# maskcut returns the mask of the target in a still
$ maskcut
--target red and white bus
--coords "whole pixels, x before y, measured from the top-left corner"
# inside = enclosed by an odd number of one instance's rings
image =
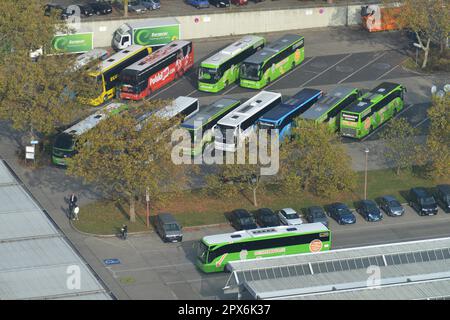
[[[174,80],[180,77],[189,69],[194,65],[194,55],[192,42],[180,40],[176,40],[168,44],[144,58],[140,60],[121,71],[120,76],[120,99],[140,100]]]

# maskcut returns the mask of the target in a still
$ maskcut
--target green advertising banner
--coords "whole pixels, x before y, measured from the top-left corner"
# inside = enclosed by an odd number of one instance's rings
[[[52,43],[52,48],[59,52],[70,53],[80,53],[87,52],[93,49],[93,33],[76,33],[78,34],[57,35],[53,38]]]
[[[137,29],[134,32],[134,44],[142,45],[147,46],[154,46],[163,45],[180,38],[180,30],[179,25],[169,25],[171,26],[166,26],[152,27]]]

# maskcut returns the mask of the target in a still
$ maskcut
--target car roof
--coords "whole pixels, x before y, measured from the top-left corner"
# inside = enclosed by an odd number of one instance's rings
[[[308,208],[310,211],[318,211],[320,210],[321,212],[324,211],[322,207],[320,206],[312,206]]]
[[[273,210],[272,210],[269,208],[260,208],[258,211],[258,213],[263,214],[273,214]]]
[[[232,211],[233,215],[235,215],[237,217],[245,217],[250,216],[250,213],[245,209],[237,209]]]
[[[331,206],[336,207],[348,208],[347,205],[343,204],[345,203],[338,202],[333,203]]]
[[[372,204],[370,205],[376,204],[373,200],[367,199],[363,200],[359,203],[364,204]]]
[[[437,189],[438,189],[442,192],[446,194],[450,194],[450,185],[448,184],[440,184],[442,185],[437,185]]]
[[[294,209],[290,208],[284,208],[281,210],[288,214],[295,213],[297,213]]]
[[[387,201],[394,201],[392,200],[398,201],[394,196],[390,195],[386,195],[381,198]]]
[[[171,213],[159,213],[158,215],[160,220],[164,223],[177,223],[177,222]]]
[[[420,196],[424,196],[429,194],[428,193],[426,189],[422,187],[415,187],[417,188],[413,188],[410,190]]]

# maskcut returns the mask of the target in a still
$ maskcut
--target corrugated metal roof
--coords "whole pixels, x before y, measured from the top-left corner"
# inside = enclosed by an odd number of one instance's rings
[[[0,299],[111,299],[111,297],[83,260],[70,245],[64,236],[58,230],[46,214],[14,177],[4,162],[0,160]],[[68,284],[70,276],[75,274],[80,274],[80,287],[72,289]]]

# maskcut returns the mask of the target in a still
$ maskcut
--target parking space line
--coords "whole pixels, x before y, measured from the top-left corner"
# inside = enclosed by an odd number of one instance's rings
[[[313,57],[304,63],[299,65],[298,68],[295,68],[291,70],[274,81],[264,88],[267,89],[272,86],[279,81],[288,75],[293,73],[296,70],[301,70],[301,67],[303,67],[316,58],[316,56]]]
[[[414,128],[416,128],[423,124],[424,123],[428,120],[430,119],[427,117],[414,126]]]
[[[301,84],[299,87],[303,87],[304,86],[308,83],[312,81],[328,71],[343,61],[347,59],[354,54],[352,53],[351,53],[346,56],[331,66],[322,71],[312,78]]]
[[[185,96],[189,96],[188,97],[191,95],[195,92],[199,90],[195,89],[194,90],[190,92],[190,93]]]
[[[397,68],[406,60],[404,60],[398,64],[397,65],[386,72],[382,74],[382,75],[375,79],[375,81],[376,81],[382,78]]]
[[[231,88],[221,94],[222,96],[225,95],[240,85],[234,84]]]
[[[362,70],[376,61],[385,55],[386,55],[387,52],[383,52],[381,55],[370,61],[370,62],[363,66],[358,69],[349,75],[342,79],[338,82],[336,83],[339,84],[346,80],[355,74]]]

